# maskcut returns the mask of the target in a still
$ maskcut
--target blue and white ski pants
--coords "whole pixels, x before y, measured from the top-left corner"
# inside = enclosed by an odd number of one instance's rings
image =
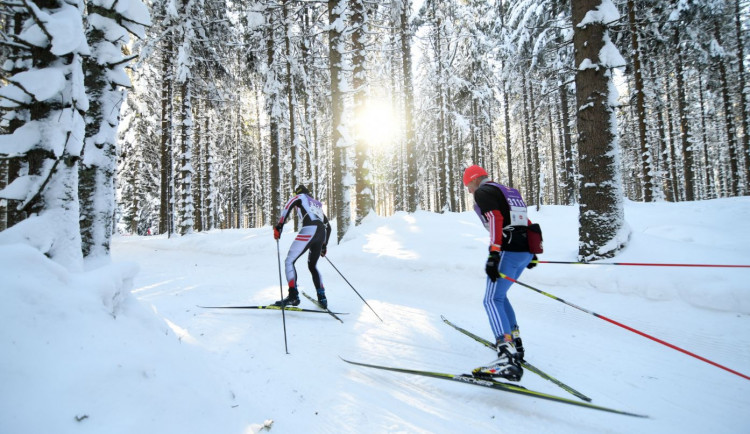
[[[514,310],[510,302],[507,297],[507,293],[513,282],[501,277],[494,282],[487,276],[486,291],[484,301],[484,306],[487,313],[492,330],[496,339],[502,340],[505,334],[510,335],[512,330],[518,327]],[[526,252],[510,252],[502,251],[500,254],[499,272],[516,280],[533,258],[533,254]]]

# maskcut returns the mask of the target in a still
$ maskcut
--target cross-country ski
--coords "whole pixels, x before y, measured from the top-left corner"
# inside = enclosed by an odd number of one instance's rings
[[[198,305],[198,307],[208,309],[246,309],[269,310],[274,310],[279,311],[283,308],[280,306],[272,305],[254,305],[222,306],[202,306]],[[332,312],[325,310],[320,310],[301,308],[294,306],[285,306],[283,309],[286,311],[295,312],[324,313],[338,315],[344,315],[348,313],[336,312]]]
[[[490,388],[506,392],[518,394],[591,409],[624,415],[645,418],[649,417],[648,416],[591,404],[591,403],[578,401],[528,389],[520,385],[497,381],[489,378],[480,378],[467,374],[451,374],[427,371],[383,366],[352,361],[342,358],[344,362],[360,366],[409,374],[448,380]]]

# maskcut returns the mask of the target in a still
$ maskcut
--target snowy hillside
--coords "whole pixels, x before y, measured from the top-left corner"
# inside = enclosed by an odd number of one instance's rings
[[[343,314],[343,324],[322,313],[286,313],[287,355],[280,311],[201,309],[197,305],[265,305],[280,298],[277,247],[270,228],[216,231],[179,238],[122,236],[115,239],[112,266],[73,275],[26,246],[0,246],[0,384],[0,433],[251,433],[266,428],[272,433],[493,432],[526,433],[746,433],[750,428],[750,381],[515,284],[508,295],[516,308],[529,362],[594,399],[592,403],[650,416],[649,420],[622,416],[462,384],[353,366],[340,361],[339,356],[361,362],[460,374],[493,359],[494,353],[443,324],[440,315],[486,338],[492,338],[482,305],[487,234],[472,212],[442,215],[423,212],[372,218],[350,231],[341,245],[330,245],[328,257],[384,320],[380,321],[324,259],[319,262],[331,308]],[[520,281],[750,376],[750,268],[646,267],[542,264],[522,274]],[[750,197],[687,203],[626,203],[626,219],[633,232],[629,247],[611,262],[750,264]],[[544,228],[545,250],[542,260],[575,261],[577,249],[577,208],[548,206],[529,216]],[[532,389],[572,399],[572,395],[528,371],[520,383]],[[297,263],[302,291],[315,293],[303,258]],[[279,243],[282,262],[293,236],[286,232]],[[301,307],[315,308],[304,299]]]

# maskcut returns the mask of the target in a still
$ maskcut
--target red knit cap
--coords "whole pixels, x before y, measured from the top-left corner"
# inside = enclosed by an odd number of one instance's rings
[[[472,165],[465,169],[463,176],[463,184],[467,187],[470,182],[479,177],[488,176],[487,172],[481,167],[477,165]]]

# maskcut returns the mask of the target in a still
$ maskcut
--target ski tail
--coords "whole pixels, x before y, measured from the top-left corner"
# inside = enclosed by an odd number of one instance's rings
[[[466,374],[459,375],[437,372],[401,368],[355,362],[340,357],[344,362],[359,366],[402,373],[465,383],[507,392],[529,396],[570,405],[623,415],[642,418],[648,418],[648,416],[601,406],[549,394],[528,389],[522,386],[483,378],[479,378]]]
[[[334,318],[343,323],[343,320],[337,316],[334,312],[330,311],[328,308],[324,308],[319,302],[303,291],[300,292],[305,296],[305,297],[319,308],[330,315]]]
[[[567,392],[587,402],[592,402],[591,398],[576,390],[524,360],[522,360],[521,363],[522,367],[530,371],[551,382]],[[475,334],[452,323],[448,319],[441,315],[443,322],[476,341],[494,350],[495,346],[493,343]]]

